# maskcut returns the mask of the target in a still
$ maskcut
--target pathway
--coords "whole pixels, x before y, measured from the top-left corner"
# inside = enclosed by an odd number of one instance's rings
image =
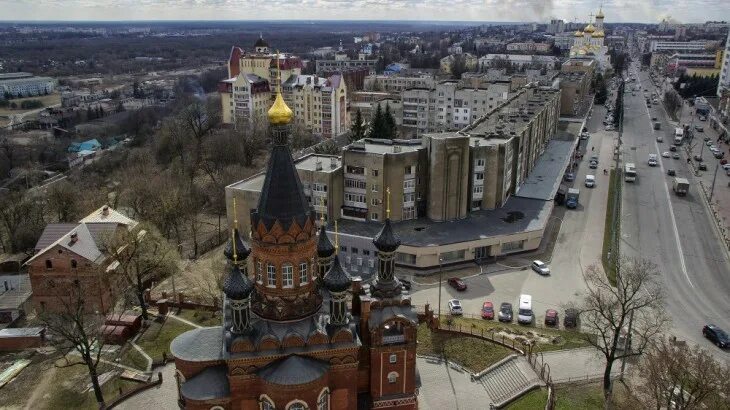
[[[542,357],[545,363],[549,364],[551,379],[557,383],[575,380],[596,379],[602,378],[605,366],[605,358],[599,350],[593,347],[587,347],[578,349],[560,350],[542,353]],[[612,370],[612,374],[617,375],[620,373],[621,361],[615,361]],[[541,364],[539,355],[536,363]]]
[[[544,384],[532,368],[524,356],[512,355],[494,366],[483,376],[479,380],[496,406],[500,406],[536,386],[539,386]]]
[[[418,357],[417,362],[418,370],[420,374],[422,384],[419,397],[419,410],[466,409],[488,409],[493,402],[480,382],[472,380],[469,372],[435,358],[424,358]]]

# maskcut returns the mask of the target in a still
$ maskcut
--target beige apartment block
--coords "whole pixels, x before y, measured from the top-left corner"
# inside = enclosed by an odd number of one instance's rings
[[[341,75],[333,75],[327,78],[319,77],[315,75],[293,75],[286,80],[282,87],[284,98],[288,105],[293,110],[295,124],[302,126],[314,133],[325,138],[331,138],[345,132],[348,126],[347,105],[347,90],[345,82]]]

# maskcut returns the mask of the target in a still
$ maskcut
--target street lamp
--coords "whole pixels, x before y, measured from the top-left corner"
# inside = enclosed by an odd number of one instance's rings
[[[443,271],[442,267],[443,259],[442,257],[439,257],[439,282],[438,303],[438,316],[439,324],[440,326],[441,316],[441,305],[442,279]]]

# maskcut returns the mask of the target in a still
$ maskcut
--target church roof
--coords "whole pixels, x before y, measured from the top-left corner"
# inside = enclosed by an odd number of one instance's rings
[[[288,124],[291,120],[293,116],[293,112],[288,106],[285,102],[280,92],[278,92],[274,103],[268,111],[268,115],[269,121],[272,125],[281,125]]]
[[[574,37],[583,37],[583,32],[582,32],[579,30],[578,30],[574,33]]]
[[[206,368],[199,373],[190,378],[180,386],[180,391],[183,397],[187,399],[199,401],[220,399],[230,397],[230,389],[227,372],[227,367],[224,365],[219,365]]]
[[[226,278],[223,287],[223,291],[227,297],[233,300],[241,300],[246,298],[250,295],[254,288],[254,283],[245,275],[240,271],[239,267],[234,265],[230,272]]]
[[[254,45],[254,47],[269,47],[269,44],[261,37],[259,37],[256,41]]]
[[[324,285],[330,292],[342,292],[348,289],[351,284],[351,278],[348,274],[342,267],[339,260],[339,257],[336,255],[332,264],[329,270],[325,275],[323,279]]]
[[[170,351],[176,358],[190,362],[207,362],[219,360],[223,359],[223,329],[219,326],[215,327],[198,328],[185,332],[173,339],[170,345]]]
[[[324,223],[321,226],[317,246],[317,253],[319,257],[326,258],[332,256],[336,250],[329,238],[326,231],[326,227]]]
[[[593,33],[595,30],[595,28],[592,23],[590,23],[584,28],[584,32],[589,33]]]
[[[226,246],[224,250],[224,254],[227,259],[232,261],[234,258],[234,248],[235,250],[236,258],[238,261],[242,261],[246,259],[249,255],[251,251],[246,245],[243,241],[240,236],[237,228],[234,227],[233,238],[229,239]],[[235,249],[234,246],[234,240],[235,242]]]
[[[600,9],[598,14],[595,16],[597,20],[598,19],[603,19],[605,17],[602,11],[602,9]]]
[[[601,38],[605,37],[605,33],[602,31],[601,30],[594,32],[592,35],[592,37],[597,38]]]
[[[400,246],[401,242],[399,238],[394,234],[391,224],[390,219],[386,218],[385,222],[382,228],[378,234],[373,238],[373,242],[377,249],[381,251],[389,252],[393,252]]]
[[[304,226],[312,211],[305,195],[288,146],[276,144],[272,148],[262,189],[257,209],[252,212],[252,227],[256,227],[258,221],[262,221],[269,230],[277,220],[284,230],[288,230],[292,222],[296,221],[300,227]]]
[[[272,384],[288,386],[295,385],[300,385],[312,382],[322,377],[329,370],[329,363],[304,356],[293,355],[277,361],[263,368],[257,372],[259,377]]]

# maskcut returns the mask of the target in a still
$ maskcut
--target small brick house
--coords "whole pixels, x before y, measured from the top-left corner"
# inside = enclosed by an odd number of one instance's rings
[[[103,252],[103,243],[106,238],[116,233],[118,229],[133,229],[138,223],[105,205],[75,224],[63,223],[47,225],[36,245],[36,254],[26,262],[31,283],[33,307],[38,311],[63,311],[63,295],[69,293],[67,289],[78,281],[87,302],[84,307],[90,312],[99,311],[104,312],[109,310],[113,305],[112,291],[115,286],[112,273],[116,264]]]

